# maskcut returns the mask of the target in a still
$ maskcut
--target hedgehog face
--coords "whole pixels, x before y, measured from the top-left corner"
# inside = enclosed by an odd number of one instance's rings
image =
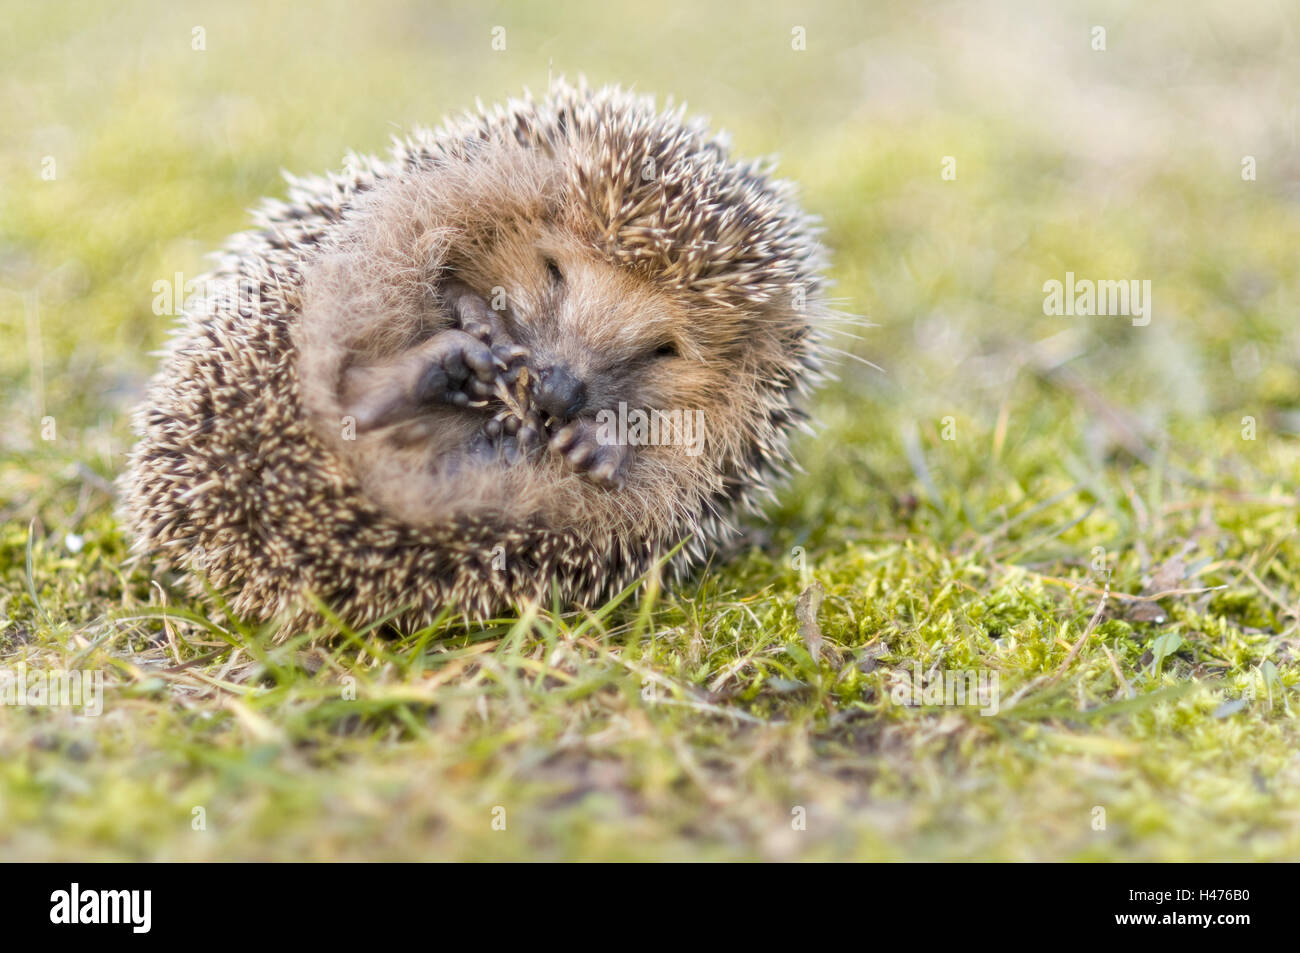
[[[707,302],[697,302],[657,274],[634,270],[580,238],[581,230],[565,220],[575,205],[562,189],[495,216],[490,235],[451,243],[437,273],[442,285],[468,286],[500,322],[504,334],[529,353],[533,401],[552,431],[570,421],[583,431],[560,458],[575,465],[560,475],[581,496],[580,509],[616,509],[621,520],[657,524],[669,515],[700,509],[710,495],[722,491],[726,459],[763,432],[762,402],[754,398],[771,363],[788,364],[789,356],[775,331],[785,325],[758,307],[732,308],[719,318]],[[504,462],[497,455],[479,454],[476,464],[491,468]],[[545,460],[511,458],[504,463],[545,467]],[[605,498],[612,484],[628,491],[616,502]],[[563,181],[562,170],[553,170],[542,181]],[[524,212],[542,209],[540,220]],[[446,216],[465,220],[470,211]],[[596,475],[595,485],[582,478]]]
[[[540,376],[536,394],[543,411],[555,417],[569,417],[618,406],[620,401],[635,407],[655,406],[672,397],[674,369],[688,315],[685,309],[592,255],[549,245],[541,260],[545,284],[538,309],[521,308],[517,321],[519,341],[533,354],[533,364]]]
[[[726,384],[728,366],[734,382],[737,371],[715,342],[697,337],[694,326],[699,321],[689,304],[553,231],[524,250],[510,246],[489,257],[486,266],[501,277],[491,287],[504,290],[502,315],[513,339],[527,349],[537,378],[534,395],[542,412],[556,418],[591,417],[603,411],[617,411],[621,403],[631,409],[668,411],[706,408]]]
[[[442,272],[443,282],[471,289],[481,313],[490,307],[503,335],[528,354],[529,397],[537,413],[536,427],[548,438],[539,452],[520,454],[482,446],[483,411],[472,405],[459,412],[471,425],[453,438],[445,426],[430,444],[464,482],[468,465],[484,483],[505,489],[502,470],[508,470],[516,483],[529,473],[551,525],[570,525],[581,531],[594,522],[623,527],[626,533],[668,532],[668,523],[700,508],[708,495],[722,488],[721,468],[708,429],[711,420],[745,413],[744,408],[718,402],[728,385],[725,355],[711,354],[692,332],[695,315],[686,303],[640,275],[632,274],[549,223],[531,233],[514,233],[489,247],[478,246],[473,262],[456,262],[453,251]]]

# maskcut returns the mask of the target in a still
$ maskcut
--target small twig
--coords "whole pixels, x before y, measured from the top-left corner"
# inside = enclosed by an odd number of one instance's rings
[[[1102,648],[1106,655],[1119,684],[1125,692],[1128,698],[1132,699],[1136,696],[1132,687],[1124,677],[1113,654],[1106,645],[1102,644]]]
[[[1108,580],[1097,609],[1081,636],[1071,649],[1056,672],[1046,684],[1050,687],[1060,680],[1069,666],[1077,656],[1085,643],[1097,626],[1103,614],[1106,603],[1110,595],[1110,586]]]
[[[1108,582],[1104,590],[1088,585],[1059,577],[1049,576],[1015,564],[1008,564],[994,561],[993,565],[1005,571],[1015,569],[1034,577],[1045,583],[1056,585],[1076,591],[1086,592],[1098,595],[1105,595],[1127,603],[1151,602],[1174,596],[1199,594],[1228,588],[1226,584],[1217,586],[1165,590],[1157,593],[1136,595],[1119,592],[1111,592]]]

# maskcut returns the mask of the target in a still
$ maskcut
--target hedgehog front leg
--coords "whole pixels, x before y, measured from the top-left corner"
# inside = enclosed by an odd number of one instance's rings
[[[488,305],[487,301],[461,282],[452,280],[443,286],[443,297],[462,330],[489,345],[502,370],[496,394],[504,408],[485,426],[484,436],[493,443],[499,443],[504,435],[515,439],[517,453],[507,454],[512,462],[527,454],[546,438],[546,432],[541,415],[535,405],[529,381],[537,376],[528,365],[529,351],[515,341],[505,324],[502,314]]]
[[[626,466],[633,453],[630,446],[600,442],[598,425],[593,420],[580,418],[565,425],[552,436],[549,443],[551,449],[560,454],[567,467],[598,485],[611,489],[620,489],[624,484]]]
[[[413,417],[430,404],[440,403],[461,407],[490,398],[495,392],[500,366],[491,348],[478,338],[458,329],[444,331],[387,361],[376,364],[352,366],[345,371],[342,392],[344,411],[354,417],[359,430],[378,429]]]
[[[513,384],[527,361],[529,352],[513,340],[500,313],[491,308],[484,299],[461,282],[451,281],[444,286],[443,296],[456,318],[460,329],[488,345],[496,358],[503,366],[503,380],[508,384]]]

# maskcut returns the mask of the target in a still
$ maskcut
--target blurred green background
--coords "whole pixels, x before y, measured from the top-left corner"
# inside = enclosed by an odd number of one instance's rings
[[[0,394],[1,634],[4,664],[102,664],[120,676],[110,715],[91,729],[50,712],[0,713],[0,842],[17,856],[574,856],[1077,857],[1296,856],[1299,766],[1293,708],[1300,592],[1295,487],[1300,471],[1300,325],[1298,321],[1300,8],[1286,3],[643,3],[22,3],[0,2]],[[875,322],[833,342],[881,368],[844,358],[818,405],[822,436],[799,443],[802,474],[755,549],[654,611],[654,638],[606,633],[606,642],[710,705],[740,709],[763,725],[640,711],[642,672],[548,632],[583,658],[595,709],[502,674],[475,690],[512,699],[503,720],[476,720],[474,696],[436,696],[440,727],[424,736],[399,711],[425,643],[371,686],[391,703],[362,723],[302,714],[313,695],[291,677],[233,714],[207,681],[159,688],[159,625],[108,626],[108,618],[175,595],[169,585],[126,570],[108,485],[130,443],[129,416],[174,318],[154,313],[155,282],[194,276],[262,195],[283,195],[282,174],[340,169],[346,151],[383,152],[393,136],[480,101],[489,104],[561,76],[622,84],[682,103],[730,131],[739,154],[775,153],[825,227],[839,307]],[[903,664],[998,667],[1009,685],[1048,690],[1032,717],[1000,722],[888,710],[875,660]],[[1117,592],[1144,593],[1162,566],[1179,589],[1223,588],[1166,602],[1163,629],[1111,602],[1104,645],[1089,643],[1063,683],[1047,683],[1097,608],[1097,546]],[[1152,281],[1153,320],[1044,315],[1043,282],[1077,278]],[[479,828],[476,793],[454,808],[418,794],[419,785],[512,797],[548,818],[508,843]],[[823,628],[842,658],[798,671],[793,601],[813,577],[828,589]],[[197,669],[236,686],[266,675],[221,644]],[[189,803],[197,797],[229,805],[222,839],[189,838]],[[1148,692],[1191,686],[1188,695],[1075,723],[1069,716]],[[788,805],[818,796],[817,824],[791,840]],[[1096,803],[1113,807],[1109,832],[1088,825]],[[303,737],[329,753],[304,767]],[[524,648],[506,638],[500,672]],[[1221,705],[1242,696],[1252,705],[1224,716]],[[790,567],[793,546],[807,552],[810,567]],[[588,795],[553,802],[555,787]]]
[[[20,420],[33,366],[26,331],[38,311],[46,401],[79,430],[146,369],[169,321],[152,313],[153,283],[179,271],[192,279],[221,238],[247,224],[245,210],[264,194],[283,194],[280,170],[309,173],[340,167],[346,150],[383,151],[392,136],[466,107],[545,87],[552,73],[620,83],[682,102],[731,131],[741,154],[777,153],[827,227],[843,306],[882,324],[865,345],[889,381],[850,371],[860,388],[899,387],[921,400],[944,393],[944,379],[960,375],[969,391],[981,352],[1070,330],[1105,361],[1096,370],[1153,420],[1234,409],[1246,387],[1293,413],[1280,423],[1295,430],[1297,328],[1277,318],[1295,305],[1286,277],[1295,240],[1296,152],[1296,11],[1282,4],[1072,5],[1046,12],[1036,4],[586,4],[331,4],[281,5],[57,3],[5,5],[2,280],[7,394]],[[1069,270],[1081,277],[1152,279],[1157,319],[1138,334],[1116,321],[1044,318],[1041,285]],[[1242,181],[1241,162],[1255,156],[1257,180]],[[956,181],[939,177],[944,156],[955,159]],[[1114,361],[1131,361],[1137,380],[1115,373]],[[1093,50],[1096,25],[1105,28],[1105,51]],[[504,28],[505,51],[491,49],[495,28]],[[793,50],[796,28],[804,31],[806,50]]]

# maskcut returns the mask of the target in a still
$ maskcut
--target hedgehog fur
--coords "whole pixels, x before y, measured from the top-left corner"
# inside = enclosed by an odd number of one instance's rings
[[[268,201],[255,213],[256,230],[233,237],[177,329],[134,424],[140,437],[121,482],[122,511],[138,554],[188,571],[192,591],[219,593],[235,614],[297,631],[321,618],[316,599],[352,627],[385,619],[407,631],[429,623],[448,607],[481,619],[536,599],[598,605],[683,543],[669,563],[676,576],[734,537],[739,517],[758,508],[791,467],[788,438],[806,420],[805,401],[820,377],[826,258],[814,224],[767,162],[738,162],[703,123],[624,90],[558,83],[539,101],[529,96],[464,116],[395,144],[390,160],[350,156],[344,174],[290,180],[289,201]],[[620,408],[700,413],[702,441],[614,447],[592,435],[596,416]]]

